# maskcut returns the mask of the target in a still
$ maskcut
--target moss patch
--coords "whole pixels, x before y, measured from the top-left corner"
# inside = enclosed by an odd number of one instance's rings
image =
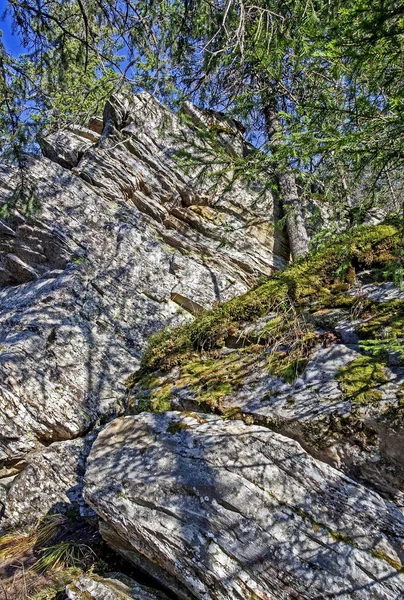
[[[241,339],[246,325],[253,323],[273,310],[282,315],[282,319],[273,322],[264,327],[258,338],[262,345],[270,343],[280,330],[285,331],[283,317],[290,314],[290,307],[293,306],[295,311],[316,310],[326,307],[339,307],[350,308],[355,303],[355,299],[348,295],[349,279],[353,262],[357,268],[376,268],[391,263],[400,252],[401,234],[396,226],[389,224],[384,224],[372,227],[362,226],[340,236],[334,243],[311,254],[304,260],[294,263],[262,285],[246,294],[220,305],[198,317],[192,322],[177,328],[160,332],[152,337],[142,360],[142,367],[144,371],[169,370],[175,366],[189,362],[192,357],[199,357],[196,353],[202,350],[206,352],[225,346],[229,339]],[[289,325],[294,321],[290,318]]]
[[[158,413],[171,410],[172,387],[173,387],[172,383],[165,383],[163,379],[155,376],[147,375],[139,380],[133,389],[134,389],[133,396],[129,404],[130,408],[136,413],[145,412],[154,412]]]
[[[166,429],[167,433],[171,434],[172,435],[179,433],[180,433],[185,430],[190,429],[190,426],[185,423],[181,421],[172,421],[174,422],[170,422]]]
[[[376,558],[380,560],[382,560],[386,562],[395,569],[399,572],[404,572],[404,570],[403,566],[400,561],[391,558],[390,556],[383,552],[376,550],[371,550],[371,555]]]
[[[296,380],[304,371],[308,361],[304,358],[293,358],[292,355],[285,352],[276,352],[268,356],[269,357],[267,368],[270,374],[276,377],[284,379],[284,381],[292,385]]]
[[[179,378],[176,383],[177,387],[187,386],[193,391],[195,399],[198,403],[211,409],[220,409],[225,398],[232,393],[232,391],[241,387],[245,377],[251,366],[257,359],[257,348],[253,346],[234,352],[223,354],[217,352],[212,358],[195,360],[195,358],[182,366]]]
[[[360,339],[360,346],[364,352],[375,357],[380,360],[388,363],[389,359],[389,355],[394,354],[399,365],[404,363],[404,301],[400,300],[394,300],[384,303],[372,303],[367,309],[365,315],[366,321],[357,326],[357,332]]]
[[[365,404],[371,404],[382,400],[382,392],[376,388],[380,385],[385,383],[389,380],[386,375],[384,365],[376,361],[373,357],[365,356],[361,356],[339,370],[336,377],[346,398],[358,403]]]

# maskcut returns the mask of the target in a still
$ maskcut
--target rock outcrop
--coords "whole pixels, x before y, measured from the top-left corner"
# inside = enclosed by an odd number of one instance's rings
[[[127,377],[136,371],[147,338],[162,327],[186,321],[215,302],[228,299],[246,290],[255,279],[282,266],[288,256],[287,244],[273,228],[279,210],[273,198],[240,182],[229,192],[221,187],[210,190],[211,183],[199,180],[194,167],[190,175],[178,166],[174,153],[185,141],[188,149],[202,144],[194,129],[149,96],[141,94],[130,101],[114,97],[106,106],[102,128],[95,118],[88,129],[59,132],[43,140],[42,147],[47,158],[32,158],[27,176],[34,187],[41,206],[40,214],[27,219],[16,211],[0,224],[0,476],[10,481],[30,461],[27,454],[85,435],[93,426],[124,412]],[[0,171],[0,201],[5,202],[18,183],[18,174],[6,167]],[[240,151],[241,135],[231,131],[228,140],[235,139],[235,150]],[[197,114],[197,108],[187,111]]]
[[[153,409],[154,399],[164,394],[166,405],[178,410],[213,410],[231,418],[237,417],[266,427],[298,441],[313,456],[343,470],[346,474],[404,506],[403,402],[404,382],[404,293],[391,282],[381,283],[371,282],[389,263],[394,264],[394,252],[401,252],[400,232],[393,226],[382,225],[358,231],[351,240],[339,242],[300,264],[290,266],[276,278],[253,291],[196,319],[190,330],[172,333],[169,345],[162,334],[145,357],[146,374],[131,390],[130,406],[134,412]],[[338,282],[334,266],[343,249],[357,267],[356,279],[351,284]],[[152,365],[151,372],[147,373],[147,364]],[[197,352],[198,345],[205,351]]]
[[[283,598],[399,599],[404,591],[404,576],[399,573],[404,555],[404,516],[396,506],[364,488],[331,467],[310,457],[298,443],[262,427],[203,414],[182,415],[174,412],[160,415],[144,413],[138,416],[118,418],[101,432],[92,448],[88,461],[85,482],[85,497],[102,519],[101,531],[106,540],[127,558],[156,577],[182,599],[220,600]]]
[[[213,147],[222,149],[222,157],[238,157],[249,152],[238,123],[222,115],[187,104],[177,116],[144,93],[132,98],[114,97],[106,104],[103,119],[95,117],[87,127],[56,132],[40,141],[44,157],[31,156],[25,175],[42,209],[29,218],[15,210],[0,225],[0,512],[7,536],[0,541],[0,556],[8,556],[6,570],[27,553],[27,567],[62,563],[58,551],[66,551],[63,574],[69,573],[69,555],[76,572],[59,576],[55,594],[65,589],[68,599],[221,600],[325,599],[398,600],[404,598],[404,457],[401,443],[404,431],[404,293],[394,283],[394,266],[402,265],[403,241],[401,227],[392,219],[381,225],[358,228],[284,270],[290,251],[281,231],[274,227],[281,213],[276,199],[260,185],[237,181],[230,187]],[[0,167],[0,206],[18,189],[18,172]],[[112,570],[131,574],[145,572],[154,589]]]

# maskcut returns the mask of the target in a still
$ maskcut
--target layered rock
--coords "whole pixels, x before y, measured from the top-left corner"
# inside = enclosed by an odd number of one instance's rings
[[[24,467],[16,478],[3,478],[0,482],[10,480],[4,498],[7,510],[7,528],[24,528],[33,527],[39,519],[50,513],[64,513],[74,507],[79,509],[82,516],[92,516],[92,511],[86,506],[82,497],[82,482],[85,470],[85,462],[96,433],[80,438],[54,443],[47,447],[38,449],[32,452],[26,457]]]
[[[47,158],[32,158],[26,175],[40,202],[40,213],[28,219],[14,210],[9,219],[0,222],[0,446],[1,476],[10,478],[20,471],[29,452],[86,434],[98,421],[105,421],[124,410],[126,378],[137,369],[139,357],[149,336],[160,328],[191,319],[193,314],[246,290],[260,274],[267,274],[283,265],[289,251],[280,233],[273,233],[278,209],[272,197],[239,182],[231,192],[218,187],[210,191],[210,182],[200,181],[194,168],[190,175],[178,166],[174,153],[186,140],[187,148],[199,143],[195,130],[146,94],[129,100],[115,98],[106,105],[102,130],[96,118],[90,128],[54,133],[41,143]],[[0,200],[4,203],[18,184],[18,173],[5,168],[0,171]]]
[[[89,456],[85,481],[85,496],[102,520],[101,534],[122,555],[157,578],[181,599],[320,598],[397,599],[402,597],[404,586],[401,563],[404,558],[404,516],[396,506],[364,488],[331,467],[310,457],[298,443],[260,426],[247,426],[241,421],[224,421],[218,417],[201,414],[182,415],[174,412],[160,415],[144,413],[138,416],[117,419],[107,426],[98,437]]]
[[[298,441],[311,455],[343,471],[349,476],[393,499],[399,506],[404,507],[404,458],[402,441],[404,433],[402,399],[404,384],[404,368],[396,366],[383,369],[383,380],[378,382],[369,381],[370,388],[374,385],[382,396],[373,402],[363,403],[345,395],[339,376],[342,369],[350,369],[351,365],[365,374],[369,366],[360,363],[362,355],[357,346],[348,346],[342,343],[334,343],[326,347],[318,347],[313,353],[302,376],[289,383],[268,373],[268,353],[257,354],[226,349],[217,354],[215,359],[202,359],[198,368],[192,362],[181,371],[175,370],[163,376],[159,374],[152,380],[153,388],[148,387],[142,382],[131,391],[133,412],[151,408],[149,400],[164,390],[168,405],[177,410],[186,411],[200,410],[201,402],[204,409],[212,401],[213,409],[230,418],[237,417],[266,427]]]

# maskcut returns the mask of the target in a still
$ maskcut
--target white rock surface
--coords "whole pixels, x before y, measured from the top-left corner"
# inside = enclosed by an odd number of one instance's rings
[[[82,495],[82,484],[85,468],[85,462],[92,443],[96,435],[90,434],[83,438],[52,443],[49,447],[36,450],[26,456],[24,463],[24,468],[13,480],[8,490],[7,497],[7,511],[4,525],[7,529],[20,528],[28,528],[34,526],[39,519],[50,513],[64,513],[74,508],[79,510],[82,516],[89,516],[94,513],[85,505]]]
[[[168,600],[168,597],[162,592],[139,584],[132,579],[121,574],[113,573],[106,577],[101,577],[94,575],[90,576],[84,575],[77,581],[68,585],[66,589],[66,595],[69,600]]]
[[[127,558],[156,576],[181,599],[226,600],[285,598],[325,598],[390,600],[404,597],[404,576],[397,572],[404,557],[404,516],[396,506],[308,455],[298,443],[259,426],[246,426],[242,421],[224,421],[217,417],[204,415],[186,416],[173,412],[160,415],[143,413],[135,417],[122,417],[109,424],[98,437],[89,456],[85,480],[85,497],[102,520],[102,536]]]
[[[9,476],[22,466],[24,455],[43,445],[82,436],[99,421],[106,421],[124,410],[126,378],[138,368],[139,357],[149,336],[161,328],[192,318],[191,314],[245,291],[256,277],[283,265],[288,250],[281,235],[273,232],[278,209],[272,198],[239,183],[232,192],[209,191],[209,184],[197,181],[196,174],[188,175],[179,168],[173,156],[184,137],[190,142],[197,139],[192,129],[151,97],[143,94],[128,101],[114,98],[106,105],[102,135],[95,119],[95,131],[80,129],[52,134],[42,146],[50,158],[32,158],[29,173],[30,182],[36,185],[41,205],[41,213],[28,220],[16,212],[6,221],[0,221],[0,476]],[[5,201],[19,179],[12,169],[0,167],[0,203]]]

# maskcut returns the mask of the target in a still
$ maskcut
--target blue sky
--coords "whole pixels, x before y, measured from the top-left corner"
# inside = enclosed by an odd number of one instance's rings
[[[11,53],[12,55],[17,56],[23,49],[20,44],[18,38],[12,34],[11,27],[11,23],[9,17],[3,18],[3,14],[6,8],[7,4],[7,0],[0,0],[0,29],[2,32],[2,40],[5,47],[7,51]]]

